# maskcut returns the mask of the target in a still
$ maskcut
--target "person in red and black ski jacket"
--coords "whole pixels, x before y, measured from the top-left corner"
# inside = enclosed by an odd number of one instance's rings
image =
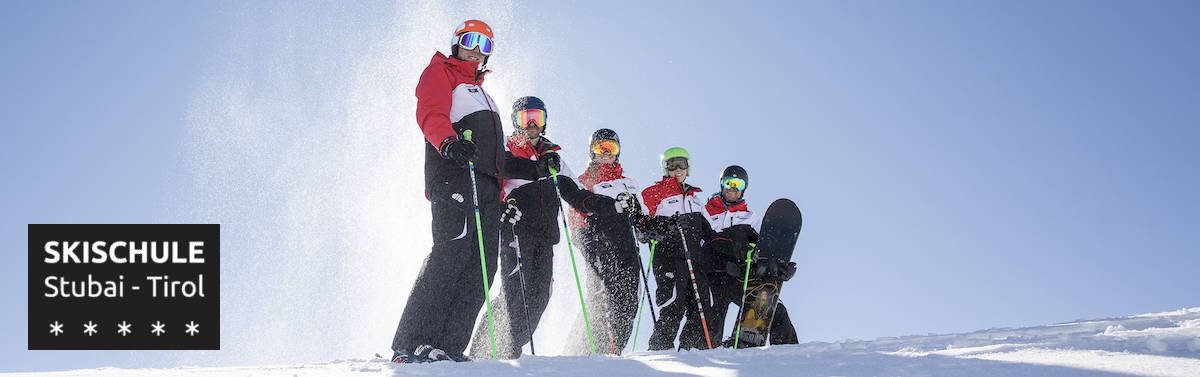
[[[520,356],[524,345],[530,342],[531,327],[536,329],[549,301],[553,267],[553,246],[559,242],[559,229],[557,223],[559,211],[558,196],[549,172],[562,168],[559,156],[560,147],[545,137],[547,114],[544,102],[537,97],[527,96],[514,101],[512,118],[514,131],[506,140],[506,146],[520,163],[512,163],[504,182],[503,193],[506,201],[521,212],[520,220],[510,226],[502,226],[500,230],[500,277],[503,289],[498,297],[492,300],[498,348],[497,358],[514,359]],[[489,322],[485,316],[476,325],[470,352],[471,357],[477,359],[490,358]]]
[[[744,292],[742,283],[745,277],[745,272],[747,253],[757,241],[758,235],[752,220],[753,215],[743,197],[748,185],[748,173],[741,166],[731,165],[723,171],[718,193],[711,196],[705,205],[704,212],[714,233],[704,244],[706,254],[713,256],[713,264],[705,268],[713,298],[711,326],[717,334],[723,334],[729,304],[741,305]],[[771,326],[771,344],[796,344],[798,340],[785,306],[779,301]],[[733,334],[722,344],[727,347],[733,347]]]
[[[488,71],[481,69],[490,56],[492,45],[492,30],[487,24],[477,20],[468,20],[455,30],[451,57],[437,51],[422,73],[416,89],[416,121],[425,139],[425,192],[431,203],[433,244],[409,295],[392,343],[394,362],[418,362],[444,360],[466,360],[463,354],[471,335],[471,326],[485,299],[479,292],[483,285],[479,255],[479,239],[476,235],[473,196],[477,194],[482,243],[488,269],[487,280],[493,280],[501,216],[506,207],[501,200],[501,187],[506,171],[529,170],[528,163],[515,158],[506,150],[497,105],[481,86]],[[474,162],[475,183],[473,187],[468,162]]]
[[[631,216],[640,216],[643,212],[638,198],[639,186],[634,179],[624,176],[624,171],[619,161],[620,141],[616,132],[607,128],[594,131],[590,144],[588,168],[576,180],[596,203],[587,202],[568,213],[574,239],[586,261],[587,287],[590,327],[596,342],[596,351],[602,354],[619,354],[632,335],[637,306],[638,293],[639,250],[634,233]],[[590,352],[584,319],[581,313],[572,326],[565,353],[571,355],[584,355]],[[622,210],[618,212],[609,209],[609,202],[621,203]]]
[[[559,242],[559,226],[557,222],[560,211],[559,190],[563,200],[574,208],[607,217],[616,217],[617,205],[613,198],[597,195],[578,187],[570,177],[571,171],[561,160],[559,147],[544,136],[547,125],[548,113],[544,102],[537,97],[525,96],[513,103],[514,133],[508,137],[506,144],[517,160],[527,163],[514,165],[505,180],[504,190],[506,201],[521,212],[520,220],[510,227],[501,227],[500,277],[503,281],[503,289],[492,305],[495,312],[494,325],[497,330],[498,358],[512,359],[520,356],[524,345],[530,342],[531,328],[536,330],[548,303],[551,288],[553,267],[553,246]],[[481,318],[475,329],[470,355],[477,359],[490,357],[488,323],[486,318]],[[558,174],[558,191],[554,184],[554,173]]]
[[[696,300],[700,298],[701,306],[707,315],[712,304],[706,274],[702,272],[703,266],[712,265],[711,259],[701,250],[702,240],[710,238],[712,231],[703,214],[704,203],[700,198],[703,193],[700,189],[684,183],[690,172],[690,156],[681,148],[670,148],[662,157],[664,179],[644,189],[641,193],[649,215],[639,222],[639,230],[652,241],[654,255],[651,263],[658,287],[655,293],[659,314],[650,343],[651,350],[673,349],[680,322],[685,316],[690,324],[700,324],[700,314]],[[708,344],[703,326],[689,325],[679,332],[679,349],[708,349]],[[691,264],[696,270],[694,291],[684,244],[692,257]],[[708,333],[713,334],[710,319]]]

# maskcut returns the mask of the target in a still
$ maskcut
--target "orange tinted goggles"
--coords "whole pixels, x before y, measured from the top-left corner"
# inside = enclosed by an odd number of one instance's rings
[[[593,153],[599,155],[607,153],[613,155],[619,155],[619,145],[615,141],[611,140],[602,140],[597,142],[592,145],[592,149]]]

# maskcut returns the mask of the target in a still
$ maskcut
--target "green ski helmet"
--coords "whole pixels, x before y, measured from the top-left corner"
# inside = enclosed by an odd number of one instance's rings
[[[687,173],[690,177],[691,166],[690,165],[690,154],[683,147],[672,147],[663,152],[663,153],[660,157],[660,165],[663,170],[663,177],[669,176],[669,172],[666,167],[667,165],[667,161],[673,158],[683,158],[689,161]]]

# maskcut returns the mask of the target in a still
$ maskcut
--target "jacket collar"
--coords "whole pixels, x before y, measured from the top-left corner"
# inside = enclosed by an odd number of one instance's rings
[[[724,209],[725,212],[729,212],[748,211],[748,206],[744,198],[739,200],[738,202],[731,205],[727,202],[724,199],[720,192],[719,192],[711,196],[706,206],[713,209]],[[713,214],[713,211],[709,212]]]
[[[699,191],[700,189],[678,181],[674,177],[666,176],[656,184],[663,187],[668,188],[674,192],[682,194],[686,196],[689,193],[693,191]]]
[[[492,71],[490,70],[478,71],[479,65],[477,62],[468,61],[446,56],[438,50],[431,60],[431,65],[441,62],[449,66],[451,71],[453,72],[465,81],[474,83],[476,85],[481,85],[484,80],[484,76]]]

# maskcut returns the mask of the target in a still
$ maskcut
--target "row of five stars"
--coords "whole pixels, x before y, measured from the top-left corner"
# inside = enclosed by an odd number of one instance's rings
[[[84,328],[83,332],[88,336],[92,336],[100,331],[96,329],[98,325],[91,321],[86,322],[88,323],[83,324]],[[154,324],[150,324],[152,328],[151,332],[156,336],[160,336],[166,332],[164,324],[157,320]],[[64,332],[63,326],[60,322],[56,321],[50,325],[50,333],[55,336],[58,336]],[[132,325],[124,321],[118,325],[118,333],[123,336],[126,336],[132,332],[131,327]],[[198,327],[200,326],[193,321],[184,325],[188,328],[184,331],[190,336],[194,336],[199,332]]]

